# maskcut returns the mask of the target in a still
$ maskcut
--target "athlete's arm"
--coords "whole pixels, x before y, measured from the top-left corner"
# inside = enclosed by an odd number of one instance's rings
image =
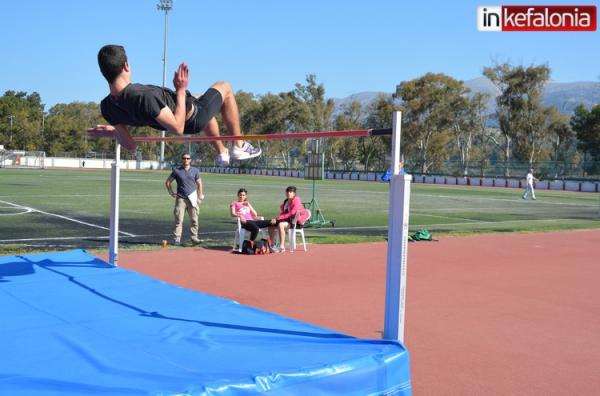
[[[122,124],[115,125],[116,131],[116,138],[119,143],[125,148],[133,153],[137,147],[137,143],[133,139],[126,125]]]
[[[167,105],[162,109],[156,119],[168,132],[175,134],[182,135],[184,131],[184,127],[186,118],[186,105],[185,101],[186,97],[186,92],[189,81],[189,69],[187,64],[181,63],[173,78],[173,83],[176,89],[176,109],[174,114]]]
[[[114,139],[116,131],[114,126],[110,125],[99,124],[92,128],[90,128],[86,129],[87,133],[93,137],[98,138],[106,137]]]
[[[131,136],[126,125],[122,124],[114,125],[105,125],[101,124],[96,126],[93,128],[88,128],[87,133],[92,136],[97,138],[106,137],[116,139],[123,147],[132,152],[136,150],[137,145]]]

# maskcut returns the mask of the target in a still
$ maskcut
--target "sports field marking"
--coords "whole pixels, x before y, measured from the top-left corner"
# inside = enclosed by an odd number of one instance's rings
[[[26,214],[31,212],[31,210],[29,209],[16,208],[12,206],[0,206],[0,209],[19,209],[23,210],[19,212],[5,213],[0,213],[0,216],[10,216],[21,215]]]
[[[528,202],[519,197],[515,197],[514,199],[502,198],[485,197],[463,196],[459,196],[457,195],[453,196],[441,195],[425,194],[419,193],[418,195],[422,197],[445,198],[458,200],[465,201],[499,201],[516,203],[517,202],[521,202],[523,203]],[[555,202],[545,201],[542,199],[538,199],[534,205],[551,205],[568,206],[591,207],[595,208],[597,206],[595,205],[566,202]]]
[[[49,216],[60,218],[69,221],[88,226],[105,230],[110,231],[109,228],[79,220],[65,216],[48,212],[43,211],[33,208],[21,205],[6,201],[0,200],[0,203],[6,204],[17,208],[30,210],[30,212],[34,212]],[[134,237],[136,235],[122,231],[119,231],[119,233],[130,237]]]
[[[410,229],[421,228],[428,228],[440,226],[454,226],[475,225],[493,224],[516,223],[532,223],[555,222],[570,221],[573,219],[563,218],[558,218],[556,219],[535,219],[513,220],[492,221],[478,220],[473,220],[468,223],[460,222],[462,223],[443,223],[421,224],[410,224]],[[313,229],[308,227],[307,230],[332,231],[340,230],[349,231],[359,229],[387,229],[387,225],[380,225],[378,226],[369,226],[347,227],[319,228]]]
[[[54,195],[50,194],[44,194],[43,197],[54,198],[93,198],[98,197],[105,198],[107,194],[58,194]],[[43,195],[38,194],[34,195],[27,195],[20,194],[16,195],[0,195],[0,198],[37,198]],[[165,195],[164,193],[156,194],[144,194],[145,197],[164,197]],[[130,193],[132,194],[123,194],[122,196],[127,197],[135,197],[139,198],[139,194]]]
[[[468,223],[442,223],[419,225],[410,225],[411,228],[429,228],[437,226],[443,227],[444,226],[454,226],[475,225],[498,224],[513,223],[536,223],[553,222],[566,221],[570,221],[573,219],[526,219],[524,220],[512,220],[492,221],[476,220],[472,222]]]
[[[438,218],[452,219],[459,220],[464,220],[470,222],[480,222],[481,220],[453,216],[433,215],[435,214],[420,213],[419,216],[433,217]]]
[[[434,194],[426,194],[413,191],[412,195],[417,195],[422,197],[443,198],[465,201],[496,201],[509,202],[513,203],[522,201],[518,195],[513,198],[476,197],[470,196]],[[343,193],[354,193],[380,195],[388,195],[389,191],[374,191],[336,188],[325,185],[320,185],[320,195]],[[546,201],[542,198],[537,201],[536,205],[550,205],[565,206],[588,207],[596,208],[597,206],[593,204],[566,202],[550,202]],[[164,179],[142,179],[135,177],[129,177],[125,174],[120,178],[126,181],[163,184]],[[238,181],[233,182],[225,181],[211,180],[209,184],[228,186],[232,186],[232,191],[238,188],[244,182]],[[454,191],[472,192],[479,187],[472,187],[466,188],[462,187],[438,185],[425,185],[431,187],[450,188]],[[251,187],[269,188],[278,190],[283,187],[271,184],[253,183]],[[108,181],[109,177],[105,178],[91,177],[83,175],[74,175],[73,177],[83,178],[90,181]],[[245,175],[227,174],[224,176],[238,177],[244,179],[250,177],[266,177],[263,175]],[[97,195],[89,194],[89,195],[84,194],[80,195],[72,195],[70,196],[92,197]],[[562,191],[544,190],[538,190],[538,194],[545,191],[558,192]],[[523,189],[517,188],[513,188],[516,194]],[[299,188],[311,189],[310,187],[300,185]],[[214,197],[221,197],[222,195],[214,195],[210,195]],[[1,197],[11,198],[16,196],[3,196]],[[285,176],[269,176],[276,177],[286,178]],[[53,195],[53,197],[61,197],[61,195]],[[232,194],[235,198],[235,190]],[[162,193],[155,196],[162,196]],[[55,177],[53,174],[49,177]],[[209,173],[204,174],[215,175]],[[343,182],[347,180],[339,180]],[[24,197],[20,195],[17,197]]]
[[[415,212],[419,212],[419,214],[421,214],[420,212],[453,212],[457,211],[460,212],[469,211],[469,208],[467,207],[448,208],[444,207],[445,208],[411,208],[411,213]],[[517,210],[524,209],[529,211],[530,209],[525,207],[521,207],[517,208],[513,207],[500,207],[503,208],[511,208],[511,210]]]
[[[23,242],[49,241],[58,240],[72,240],[95,239],[108,239],[108,236],[81,236],[77,237],[51,237],[29,238],[24,238],[8,239],[0,240],[0,243]]]
[[[74,236],[72,237],[50,237],[28,238],[8,239],[0,240],[0,243],[23,242],[35,242],[57,240],[76,240],[93,239],[108,240],[110,236]],[[126,235],[133,238],[138,238],[159,237],[163,238],[168,237],[172,237],[172,233],[170,231],[169,233],[155,234],[142,234],[136,235],[130,234]],[[233,234],[234,230],[230,231],[223,231],[201,232],[198,234],[203,235]]]
[[[414,191],[410,194],[413,196],[451,199],[463,201],[494,201],[516,203],[518,202],[525,203],[520,196],[520,193],[515,195],[515,198],[502,198],[462,195],[456,195],[428,194]],[[355,193],[366,194],[383,195],[387,196],[390,192],[386,191],[375,191],[348,189],[332,188],[321,184],[319,191],[320,196],[331,194],[346,193]],[[537,200],[536,205],[550,205],[563,206],[586,207],[596,208],[598,206],[593,204],[566,202],[555,202],[547,201],[542,198]],[[211,181],[211,184],[230,185],[233,187],[241,185],[238,183],[232,183],[216,181]],[[272,185],[262,184],[253,184],[252,187],[280,188]],[[469,189],[460,188],[460,189],[452,187],[454,191],[459,191],[472,192],[478,188],[476,187]],[[553,191],[551,190],[540,190],[538,193],[546,191]],[[518,193],[520,189],[514,188],[515,192]],[[561,197],[552,197],[552,199],[561,199]],[[304,186],[296,186],[301,188]]]
[[[532,203],[526,203],[520,198],[515,197],[514,199],[486,197],[456,196],[425,194],[412,192],[420,197],[445,198],[463,201],[499,201],[513,203],[519,202],[525,205],[532,205]],[[563,202],[550,202],[538,199],[534,205],[548,205],[571,206],[596,208],[598,205],[590,204]],[[387,192],[383,192],[360,190],[354,190],[332,189],[323,187],[319,194],[326,194],[330,192],[334,194],[341,192],[354,192],[364,194],[387,194]],[[106,197],[106,194],[60,194],[56,195],[43,195],[49,198],[67,198]],[[1,198],[36,198],[41,195],[21,195],[2,195]],[[431,209],[413,209],[416,210],[433,210],[440,211],[463,210],[466,208],[433,208]],[[206,198],[216,198],[229,197],[230,194],[210,193]],[[164,193],[160,192],[155,194],[145,194],[145,197],[151,197],[160,198],[165,197]],[[139,194],[122,194],[121,197],[139,197]],[[274,187],[270,185],[255,185],[265,187]],[[232,200],[235,198],[235,192],[231,194]],[[227,184],[225,183],[213,183],[210,184]],[[525,206],[521,206],[518,208],[525,208]],[[279,186],[275,187],[279,190]]]
[[[23,215],[31,212],[31,210],[23,210],[25,211],[10,213],[0,213],[0,216],[10,216]]]
[[[375,194],[388,195],[388,191],[376,191],[362,190],[346,189],[334,188],[324,185],[319,185],[319,193],[324,192],[338,193],[341,192],[351,192],[356,193]],[[209,184],[215,184],[227,186],[232,186],[232,195],[234,196],[240,186],[243,186],[244,183],[238,182],[231,182],[215,181],[211,180]],[[270,188],[275,189],[278,191],[284,191],[286,182],[281,184],[282,185],[268,184],[253,183],[247,185],[253,188],[257,187],[266,188]],[[299,184],[295,184],[298,189],[305,189],[309,190],[312,189],[312,186]],[[304,179],[298,179],[302,181]]]
[[[165,180],[161,179],[158,180],[154,179],[143,179],[133,178],[121,177],[121,180],[129,182],[131,181],[134,182],[141,182],[156,183],[160,183],[164,185]]]
[[[138,214],[151,215],[154,213],[150,211],[139,210],[135,210],[131,209],[133,210],[121,210],[122,213],[131,213]],[[143,196],[148,197],[148,195],[145,195]]]
[[[452,226],[463,226],[467,224],[475,226],[489,224],[520,223],[524,222],[533,223],[568,221],[572,219],[539,219],[535,220],[517,220],[495,221],[490,221],[474,220],[468,223],[443,223],[421,224],[411,224],[410,229],[439,227]],[[0,240],[0,243],[29,242],[37,242],[57,240],[63,240],[65,241],[72,240],[95,239],[108,240],[110,236],[81,236],[79,237],[53,237],[31,238],[8,239]],[[363,229],[386,230],[388,225],[379,225],[377,226],[338,227],[330,228],[309,228],[306,230],[317,230],[321,232],[350,231]],[[167,238],[173,235],[170,233],[164,233],[160,234],[138,234],[140,235],[126,234],[132,238],[149,238],[154,237]],[[234,234],[232,229],[227,231],[219,231],[199,232],[200,236],[218,235],[225,234]]]

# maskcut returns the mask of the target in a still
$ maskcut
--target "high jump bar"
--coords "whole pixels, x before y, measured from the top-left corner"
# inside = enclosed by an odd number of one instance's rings
[[[295,139],[318,138],[356,137],[367,137],[392,135],[392,128],[381,128],[379,129],[364,129],[356,130],[334,131],[306,132],[276,133],[278,134],[251,134],[239,136],[205,136],[187,135],[163,137],[156,137],[144,136],[132,137],[135,142],[200,142],[223,141],[248,140],[282,140]]]

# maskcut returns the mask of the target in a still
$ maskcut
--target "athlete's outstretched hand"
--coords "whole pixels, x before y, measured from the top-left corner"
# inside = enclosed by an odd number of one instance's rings
[[[103,137],[115,138],[115,136],[116,130],[114,126],[110,125],[103,125],[99,124],[101,125],[96,125],[95,127],[87,129],[87,133],[93,136],[98,138]]]
[[[181,89],[187,89],[189,81],[189,68],[185,63],[181,63],[178,68],[174,75],[173,82],[174,86],[176,90]]]
[[[126,125],[120,124],[115,125],[117,126],[100,124],[92,128],[87,128],[87,133],[93,137],[98,138],[109,138],[114,139],[123,146],[123,147],[132,152],[136,152],[137,144],[133,139],[130,134]]]

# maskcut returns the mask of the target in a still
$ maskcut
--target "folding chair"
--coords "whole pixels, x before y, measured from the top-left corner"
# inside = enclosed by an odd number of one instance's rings
[[[294,217],[288,231],[289,251],[292,252],[296,249],[296,238],[299,233],[302,238],[303,248],[304,246],[304,251],[307,251],[307,247],[305,239],[304,230],[304,226],[301,224],[297,224],[296,217]],[[305,209],[307,213],[307,217],[305,223],[309,220],[311,216],[311,212],[309,209]]]
[[[237,217],[237,227],[235,231],[233,243],[232,250],[238,250],[241,254],[244,240],[250,237],[250,232],[242,228],[240,219],[241,218]],[[261,228],[259,231],[259,236],[262,237],[264,236],[264,229]],[[263,220],[265,218],[261,216],[256,219]]]
[[[233,245],[232,250],[238,250],[241,254],[244,240],[246,239],[246,233],[248,233],[248,231],[242,228],[240,219],[238,216],[237,221],[237,227],[235,231]]]

